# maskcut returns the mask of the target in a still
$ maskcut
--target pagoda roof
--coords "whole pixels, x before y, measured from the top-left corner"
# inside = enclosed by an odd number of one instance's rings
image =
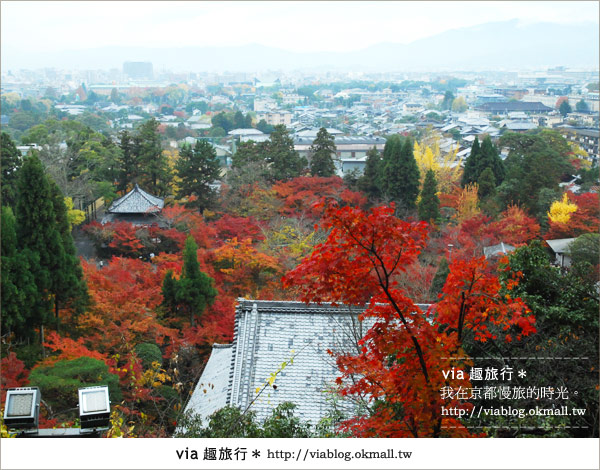
[[[108,210],[111,213],[136,214],[144,214],[160,212],[164,205],[164,199],[151,195],[143,190],[136,184],[132,190],[122,197],[114,201],[113,202]]]

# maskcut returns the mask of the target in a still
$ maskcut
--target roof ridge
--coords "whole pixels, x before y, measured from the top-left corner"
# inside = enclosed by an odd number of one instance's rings
[[[135,190],[135,186],[134,189],[130,191],[126,194],[120,198],[113,202],[112,207],[116,209],[118,207],[124,202],[131,197]],[[137,188],[137,184],[136,182],[136,186]]]

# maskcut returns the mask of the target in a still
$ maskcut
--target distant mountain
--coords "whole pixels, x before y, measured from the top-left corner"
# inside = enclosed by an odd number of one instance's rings
[[[406,44],[382,43],[358,51],[348,52],[295,53],[276,48],[253,44],[237,47],[195,47],[185,46],[174,48],[109,47],[48,54],[11,54],[2,50],[2,69],[48,67],[90,69],[121,68],[124,61],[152,61],[156,69],[165,68],[177,71],[228,71],[291,70],[306,69],[395,71],[452,69],[459,70],[494,69],[518,69],[561,65],[569,67],[599,67],[599,25],[592,22],[573,24],[540,23],[523,25],[517,19],[451,30]]]

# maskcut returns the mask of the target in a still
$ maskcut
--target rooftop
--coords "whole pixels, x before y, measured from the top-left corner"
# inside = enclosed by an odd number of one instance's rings
[[[317,423],[329,409],[328,398],[339,373],[335,359],[327,350],[337,353],[357,350],[357,342],[374,322],[372,317],[359,322],[358,316],[363,310],[358,307],[309,304],[287,301],[269,301],[238,299],[236,311],[234,338],[232,345],[214,345],[210,359],[185,410],[207,417],[225,405],[234,405],[245,411],[250,406],[260,420],[266,418],[273,408],[286,400],[297,404],[297,414],[301,419]],[[273,373],[277,373],[275,383],[276,387],[264,386]],[[341,406],[350,410],[353,405],[341,399]],[[427,310],[428,305],[418,305],[423,310]]]
[[[114,201],[113,202],[108,210],[108,212],[116,214],[145,214],[159,212],[161,211],[164,205],[164,200],[158,197],[152,195],[139,188],[138,184],[136,183],[134,188],[124,196]]]

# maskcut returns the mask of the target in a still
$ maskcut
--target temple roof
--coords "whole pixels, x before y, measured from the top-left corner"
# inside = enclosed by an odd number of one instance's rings
[[[335,380],[340,374],[335,362],[335,357],[328,353],[355,352],[359,341],[376,320],[371,317],[359,321],[358,316],[364,310],[357,307],[309,304],[289,301],[273,301],[238,299],[236,311],[234,339],[232,345],[214,345],[210,359],[185,410],[201,416],[205,424],[210,415],[225,405],[237,406],[243,411],[249,408],[256,413],[258,420],[264,420],[277,405],[289,400],[297,405],[297,416],[314,424],[324,417],[331,406],[328,399],[333,395],[329,392],[335,388]],[[352,401],[338,397],[337,406],[351,413],[355,405]],[[274,387],[265,385],[273,373],[277,373]],[[429,306],[418,304],[425,312]]]
[[[111,213],[134,214],[144,214],[160,212],[164,205],[164,200],[148,193],[144,191],[136,184],[132,190],[122,197],[114,201],[113,202],[108,210]]]

